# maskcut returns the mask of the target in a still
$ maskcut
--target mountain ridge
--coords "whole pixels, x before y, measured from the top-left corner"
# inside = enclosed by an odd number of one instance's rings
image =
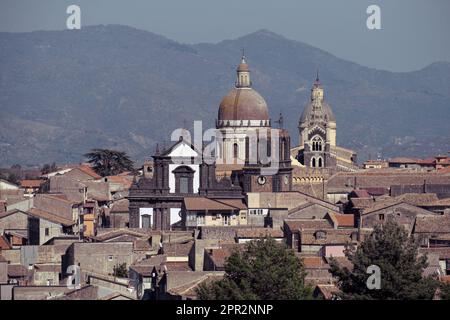
[[[416,71],[398,73],[373,69],[336,57],[332,54],[299,41],[288,39],[264,28],[238,38],[213,43],[183,44],[154,33],[120,25],[88,26],[78,31],[43,31],[28,33],[0,33],[0,112],[0,165],[80,161],[84,153],[95,147],[117,148],[126,151],[136,160],[141,161],[151,155],[157,142],[169,144],[170,132],[186,123],[191,127],[193,120],[204,120],[204,128],[213,126],[220,101],[233,86],[236,66],[244,46],[252,72],[254,86],[267,100],[273,120],[283,111],[286,126],[296,144],[298,135],[296,125],[303,108],[309,98],[309,91],[318,67],[324,85],[326,97],[337,117],[338,144],[355,149],[362,159],[380,154],[384,157],[400,155],[425,157],[450,151],[450,143],[445,137],[449,135],[450,111],[450,62],[436,62]]]

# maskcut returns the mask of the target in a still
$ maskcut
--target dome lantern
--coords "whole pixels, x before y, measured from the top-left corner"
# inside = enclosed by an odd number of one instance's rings
[[[236,88],[251,88],[250,71],[248,65],[246,61],[246,58],[243,51],[241,62],[237,68],[237,77],[236,82],[235,84]]]

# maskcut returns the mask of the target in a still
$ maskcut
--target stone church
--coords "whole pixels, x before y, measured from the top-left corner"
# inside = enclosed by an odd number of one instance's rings
[[[183,223],[186,219],[181,212],[186,198],[191,202],[198,198],[198,203],[207,203],[205,199],[213,199],[223,203],[237,203],[236,200],[245,200],[245,192],[273,192],[290,191],[292,186],[292,170],[290,156],[290,137],[286,129],[272,129],[267,104],[262,96],[252,88],[249,68],[244,55],[237,69],[236,85],[223,99],[220,104],[216,124],[216,151],[206,156],[204,150],[198,150],[188,141],[181,139],[168,149],[153,155],[153,169],[144,166],[144,176],[133,184],[129,192],[130,228],[147,228],[166,230],[176,227],[184,228]],[[220,178],[216,172],[216,164],[229,175]],[[153,177],[148,175],[151,170]]]
[[[217,161],[223,168],[230,164],[233,169],[232,176],[238,180],[244,192],[278,192],[291,190],[292,170],[290,156],[290,137],[288,132],[283,129],[272,128],[267,104],[263,97],[253,88],[249,68],[244,55],[237,69],[235,86],[222,100],[220,104],[216,126],[222,140],[217,142]]]
[[[356,160],[356,153],[352,150],[337,146],[336,141],[336,120],[334,115],[330,106],[326,101],[324,95],[324,89],[319,80],[318,74],[312,87],[310,100],[304,108],[300,118],[298,127],[299,131],[299,145],[291,150],[291,154],[298,162],[300,166],[316,169],[327,169],[332,172],[339,171],[353,171],[357,169]]]

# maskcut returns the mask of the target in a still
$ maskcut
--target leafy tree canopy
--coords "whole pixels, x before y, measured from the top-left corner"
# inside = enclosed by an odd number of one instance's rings
[[[41,167],[41,172],[42,174],[46,174],[57,171],[58,169],[54,161],[52,164],[44,164],[42,168]]]
[[[278,243],[272,238],[267,237],[256,241],[252,241],[247,244],[244,250],[235,250],[227,260],[225,266],[225,274],[224,279],[206,284],[201,284],[197,290],[199,298],[205,300],[219,299],[228,300],[246,300],[250,299],[259,300],[274,300],[281,299],[290,300],[311,298],[312,289],[305,284],[305,277],[306,273],[302,262],[296,257],[294,252],[283,245]]]
[[[113,268],[113,274],[115,277],[119,277],[126,278],[128,277],[128,271],[126,263],[122,263],[122,264],[115,265]]]
[[[339,286],[343,293],[341,298],[348,299],[397,299],[401,300],[414,299],[432,299],[438,284],[435,279],[422,277],[422,270],[427,267],[427,256],[418,256],[418,246],[412,236],[408,237],[406,230],[401,226],[389,220],[385,225],[375,227],[371,235],[366,238],[357,249],[353,247],[348,248],[346,252],[347,257],[353,265],[353,269],[343,268],[333,259],[331,263],[331,272],[338,280]],[[366,282],[371,275],[367,273],[367,268],[372,265],[380,267],[381,284],[380,289],[369,289]]]
[[[103,176],[116,175],[121,173],[125,171],[130,171],[134,170],[133,166],[133,162],[128,156],[125,152],[106,149],[94,149],[90,152],[83,155],[88,158],[88,162],[93,165],[93,168],[99,175]]]

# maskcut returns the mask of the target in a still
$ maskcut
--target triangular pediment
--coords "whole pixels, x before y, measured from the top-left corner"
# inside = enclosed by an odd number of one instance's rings
[[[169,149],[165,156],[171,157],[182,158],[194,158],[200,156],[199,152],[196,151],[194,147],[190,144],[184,141],[179,141]]]

